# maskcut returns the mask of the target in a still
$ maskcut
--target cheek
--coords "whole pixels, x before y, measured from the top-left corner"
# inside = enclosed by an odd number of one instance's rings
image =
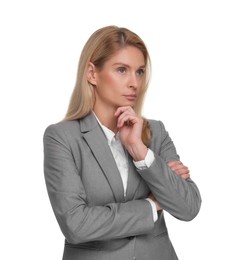
[[[110,74],[108,75],[107,76],[105,80],[106,83],[110,85],[114,85],[116,81],[114,76]]]
[[[115,75],[110,74],[108,75],[107,76],[105,80],[106,83],[107,81],[107,84],[112,86],[112,87],[116,85],[117,87],[117,85],[119,82],[119,81],[115,76]]]
[[[115,75],[111,74],[108,74],[104,76],[103,79],[102,84],[103,82],[102,86],[103,85],[105,89],[112,89],[116,90],[117,88],[120,84],[121,83],[122,83]]]
[[[112,75],[111,75],[108,73],[104,73],[100,75],[98,79],[97,83],[99,86],[102,85],[108,85],[112,80]]]

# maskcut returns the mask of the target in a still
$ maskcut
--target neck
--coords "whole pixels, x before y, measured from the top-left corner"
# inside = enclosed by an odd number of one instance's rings
[[[99,107],[95,105],[93,109],[94,112],[101,123],[103,125],[108,128],[115,133],[119,132],[118,131],[117,124],[117,119],[114,115],[116,108],[107,108],[105,109],[102,107],[101,106]]]

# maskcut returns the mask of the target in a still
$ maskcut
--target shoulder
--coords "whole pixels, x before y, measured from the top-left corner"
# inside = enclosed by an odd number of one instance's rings
[[[150,119],[148,119],[149,124],[152,135],[153,136],[160,136],[164,134],[164,135],[167,134],[166,128],[165,127],[162,121],[158,120]]]
[[[65,120],[54,124],[49,125],[45,130],[44,133],[44,138],[47,137],[55,137],[62,138],[72,136],[77,134],[75,133],[80,133],[80,127],[79,120],[76,120],[66,121]]]
[[[151,137],[150,144],[150,148],[154,149],[154,147],[156,148],[160,146],[163,141],[168,135],[167,131],[166,130],[162,121],[150,119],[148,119],[149,126],[150,130]]]
[[[166,162],[174,160],[180,160],[173,142],[168,133],[162,121],[152,120],[148,120],[149,122],[150,127],[151,135],[150,149],[160,155]]]

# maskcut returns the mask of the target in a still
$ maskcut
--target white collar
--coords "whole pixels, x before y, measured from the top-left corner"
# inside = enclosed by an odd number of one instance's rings
[[[96,115],[94,111],[91,111],[95,114],[94,115],[102,129],[105,135],[109,145],[113,142],[111,141],[120,141],[119,134],[119,132],[116,133],[116,134],[111,130],[105,126],[103,125],[102,124]]]

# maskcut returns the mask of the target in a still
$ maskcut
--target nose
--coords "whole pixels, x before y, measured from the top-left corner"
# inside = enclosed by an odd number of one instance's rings
[[[139,85],[139,81],[136,75],[134,74],[136,73],[132,74],[129,80],[129,87],[132,88],[137,89]]]

